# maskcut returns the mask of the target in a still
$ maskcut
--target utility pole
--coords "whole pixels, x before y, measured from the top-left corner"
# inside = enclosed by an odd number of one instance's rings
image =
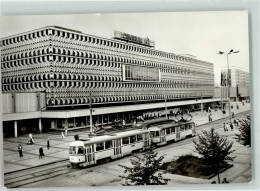
[[[225,54],[227,57],[227,92],[228,102],[229,112],[230,124],[231,122],[231,117],[232,119],[231,112],[230,98],[230,94],[231,78],[231,74],[229,70],[229,63],[228,56],[233,53],[239,53],[239,51],[235,51],[232,49],[228,52],[230,53],[227,53],[220,51],[219,52],[220,55]]]
[[[229,69],[229,64],[228,55],[230,54],[227,54],[227,77],[228,91],[228,103],[229,111],[230,125],[231,123],[231,117],[232,119],[231,112],[230,97],[230,84],[231,86],[230,82],[231,78],[231,73],[228,72],[230,72]]]

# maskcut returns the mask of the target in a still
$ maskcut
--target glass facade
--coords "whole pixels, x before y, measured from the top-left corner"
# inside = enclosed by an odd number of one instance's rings
[[[136,66],[126,65],[125,68],[125,80],[138,81],[152,81],[159,82],[159,70],[158,68],[154,68],[144,67]]]

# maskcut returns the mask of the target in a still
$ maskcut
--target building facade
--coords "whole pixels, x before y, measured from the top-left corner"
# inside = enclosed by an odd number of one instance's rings
[[[230,94],[231,100],[236,101],[240,101],[244,100],[249,101],[250,97],[250,79],[249,72],[235,67],[231,67],[229,70],[230,78],[229,82],[230,86]],[[227,90],[225,90],[225,87],[222,87],[222,96],[228,96],[226,95]],[[225,68],[221,69],[221,73],[225,75],[226,73],[227,75],[227,70],[228,69]]]
[[[91,103],[94,105],[101,105],[128,104],[137,102],[143,103],[185,100],[200,98],[211,98],[214,94],[214,77],[213,64],[208,62],[202,61],[187,55],[183,56],[157,50],[154,47],[154,42],[152,41],[116,31],[114,39],[108,39],[91,35],[85,34],[79,31],[64,28],[56,26],[49,26],[43,28],[12,36],[1,39],[1,58],[2,88],[4,108],[3,113],[11,114],[16,113],[57,110],[61,111],[67,109],[83,109],[88,107]],[[30,102],[35,104],[27,106]]]

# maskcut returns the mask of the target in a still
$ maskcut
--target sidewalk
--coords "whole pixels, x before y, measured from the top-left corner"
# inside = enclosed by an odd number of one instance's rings
[[[69,145],[74,139],[74,134],[80,134],[80,138],[88,136],[89,130],[87,129],[82,129],[75,132],[71,131],[68,131],[68,134],[65,139],[61,139],[61,135],[60,132],[51,132],[39,134],[33,134],[33,138],[36,144],[31,145],[27,145],[28,135],[23,135],[16,138],[15,137],[9,138],[5,138],[3,143],[4,153],[4,173],[25,169],[59,161],[68,159]],[[192,112],[193,117],[193,121],[198,125],[208,123],[208,114],[204,115],[203,116],[200,111],[198,112]],[[219,109],[218,111],[212,111],[212,117],[213,121],[227,116],[229,114],[223,115]],[[236,113],[242,112],[250,109],[250,105],[246,104],[245,106],[241,106],[241,102],[239,111],[235,107],[232,111]],[[43,146],[45,157],[39,160],[39,148]],[[23,157],[19,157],[18,148],[19,143],[23,148]],[[50,150],[47,149],[47,141],[48,137],[50,141]]]

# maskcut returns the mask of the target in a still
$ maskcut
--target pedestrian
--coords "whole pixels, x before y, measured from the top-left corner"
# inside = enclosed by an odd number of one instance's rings
[[[43,150],[43,148],[41,146],[39,149],[39,158],[43,158],[41,157],[45,156]]]
[[[31,132],[29,135],[29,144],[34,144],[34,142]]]
[[[229,124],[227,122],[226,124],[226,131],[228,131],[228,128]]]
[[[48,137],[47,144],[47,148],[49,151],[50,146],[50,142]]]
[[[21,144],[19,144],[18,148],[20,158],[21,157],[23,157],[22,148]]]
[[[62,131],[61,134],[61,138],[65,139],[64,133]]]
[[[223,178],[222,184],[223,183],[229,183],[226,178]]]
[[[223,126],[225,133],[226,131],[226,123],[224,123]]]
[[[231,122],[230,126],[232,132],[233,130],[233,124]]]
[[[234,121],[234,125],[237,126],[238,124],[237,123],[237,119],[235,117]]]

